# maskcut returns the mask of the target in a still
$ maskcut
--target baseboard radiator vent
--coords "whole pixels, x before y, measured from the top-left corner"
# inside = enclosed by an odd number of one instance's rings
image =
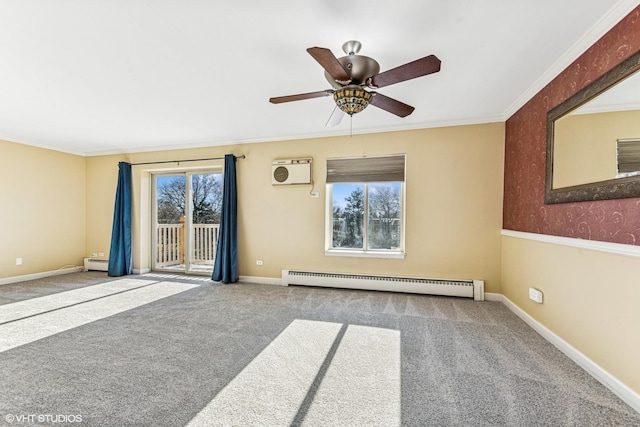
[[[282,282],[283,286],[296,285],[329,287],[400,292],[462,297],[472,298],[478,301],[484,301],[484,280],[456,280],[406,277],[341,273],[314,272],[306,271],[282,270]]]
[[[108,264],[109,260],[107,259],[84,258],[84,270],[87,271],[91,270],[100,271],[108,271]]]

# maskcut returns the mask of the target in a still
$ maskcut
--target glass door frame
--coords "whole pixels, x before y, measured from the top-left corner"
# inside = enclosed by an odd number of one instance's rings
[[[151,172],[151,202],[151,229],[152,227],[151,240],[151,270],[161,272],[173,272],[183,274],[201,275],[203,276],[210,275],[212,271],[195,271],[192,269],[193,259],[193,207],[192,180],[194,175],[211,174],[215,174],[222,175],[222,170],[215,168],[201,169]],[[185,180],[185,211],[184,213],[185,221],[183,226],[184,230],[184,263],[180,263],[181,269],[158,267],[158,204],[158,178],[163,176],[184,176]]]

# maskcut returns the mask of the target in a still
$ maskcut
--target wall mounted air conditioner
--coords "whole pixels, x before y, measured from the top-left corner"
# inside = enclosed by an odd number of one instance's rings
[[[272,164],[272,185],[278,185],[305,184],[311,184],[311,170],[312,158],[304,158],[302,159],[290,159],[274,160]]]

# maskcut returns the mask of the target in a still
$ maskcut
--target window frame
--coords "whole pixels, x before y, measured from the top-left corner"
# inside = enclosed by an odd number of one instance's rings
[[[404,181],[370,182],[358,182],[326,183],[325,224],[325,256],[372,258],[404,259],[406,255],[405,249],[406,211],[406,177]],[[368,239],[368,211],[369,206],[368,184],[377,185],[385,183],[395,183],[400,184],[401,210],[400,245],[399,249],[367,249]],[[365,198],[364,203],[365,210],[363,218],[364,227],[363,234],[363,248],[333,248],[333,184],[351,184],[364,185]]]

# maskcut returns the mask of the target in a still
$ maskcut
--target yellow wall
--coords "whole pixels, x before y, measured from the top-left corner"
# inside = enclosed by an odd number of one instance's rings
[[[240,275],[279,278],[283,269],[302,269],[343,272],[358,272],[437,277],[485,279],[487,292],[500,292],[500,233],[502,222],[502,202],[504,147],[504,123],[327,138],[272,142],[208,148],[112,156],[91,157],[87,159],[87,185],[100,190],[89,194],[87,201],[87,250],[108,253],[118,161],[140,162],[211,157],[231,153],[248,157],[237,162],[239,226],[239,247]],[[328,257],[324,255],[325,192],[326,158],[331,157],[376,155],[407,153],[406,178],[406,256],[405,260]],[[134,217],[143,219],[134,223],[134,269],[150,268],[149,242],[150,218],[149,172],[175,167],[175,165],[134,166]],[[314,191],[321,193],[319,198],[310,198],[311,186],[274,187],[271,183],[271,163],[275,158],[313,157]],[[211,161],[197,165],[184,163],[183,167],[220,166],[221,162]],[[256,259],[264,260],[263,266],[256,266]]]
[[[0,140],[0,156],[2,163],[0,170],[0,224],[2,224],[2,234],[0,248],[0,278],[12,277],[55,270],[68,265],[82,265],[85,253],[85,171],[85,158],[77,156]],[[16,261],[19,257],[23,258],[23,265],[16,267]]]
[[[612,375],[636,392],[640,394],[640,370],[637,365],[640,352],[640,311],[637,306],[640,299],[640,288],[637,281],[640,276],[640,262],[637,258],[505,236],[502,241],[503,294],[526,312]],[[539,288],[544,294],[544,304],[538,304],[528,299],[528,287]]]
[[[554,127],[554,158],[553,188],[559,188],[611,179],[615,179],[617,174],[617,139],[623,139],[640,138],[640,110],[632,110],[605,113],[569,115],[557,121]]]

